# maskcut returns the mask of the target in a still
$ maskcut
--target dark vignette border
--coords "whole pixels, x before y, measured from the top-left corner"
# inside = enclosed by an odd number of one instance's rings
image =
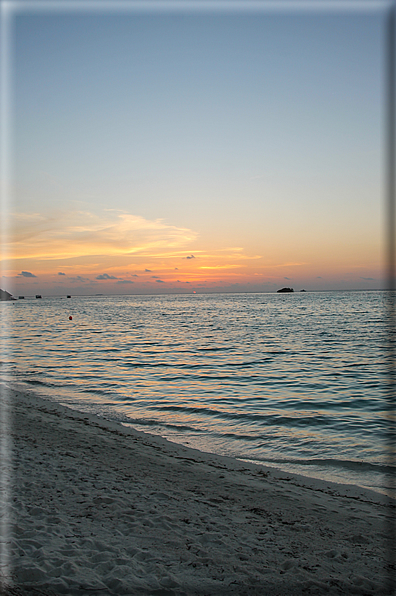
[[[395,0],[389,0],[389,6],[385,12],[384,44],[385,74],[384,145],[385,167],[384,171],[385,205],[385,229],[386,247],[385,264],[387,272],[387,289],[385,310],[388,326],[388,337],[385,353],[387,360],[385,395],[388,413],[388,428],[386,440],[386,447],[388,458],[388,463],[392,466],[396,466],[396,393],[395,389],[396,373],[396,278],[395,273],[396,257],[395,253],[396,243],[395,217],[396,213],[395,197],[396,185],[396,72],[396,5]],[[385,532],[387,544],[387,559],[385,563],[387,572],[384,594],[396,594],[396,508],[393,500],[389,499],[388,515],[386,522]],[[22,596],[26,592],[17,588],[8,588],[0,585],[0,594],[12,596]],[[5,207],[8,198],[3,196],[0,211],[3,218],[3,231],[7,224],[6,219],[7,215]],[[388,481],[388,487],[394,495],[396,489],[396,477],[389,474]],[[1,131],[2,141],[1,145],[2,153],[7,149],[7,139]],[[1,74],[1,84],[6,85],[4,70]],[[302,0],[296,0],[295,8],[306,3]],[[29,594],[46,594],[43,592],[34,590]],[[12,2],[5,0],[11,10]],[[356,8],[363,5],[357,0]],[[118,1],[114,6],[115,11],[119,6]],[[181,9],[183,5],[183,0],[179,0]],[[329,1],[334,7],[337,3]],[[209,2],[208,11],[212,8]],[[168,0],[164,0],[165,7]],[[3,192],[7,193],[3,185]],[[204,7],[205,0],[201,3]],[[1,98],[4,102],[5,95]],[[7,158],[3,153],[2,158]],[[93,0],[93,4],[99,4]],[[227,0],[223,3],[227,6]],[[312,3],[312,9],[316,6]],[[7,95],[7,91],[2,91]]]

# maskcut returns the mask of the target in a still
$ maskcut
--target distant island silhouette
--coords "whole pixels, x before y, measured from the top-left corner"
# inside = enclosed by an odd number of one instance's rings
[[[1,301],[16,300],[16,298],[14,297],[8,292],[4,290],[0,289],[0,299]]]
[[[279,293],[287,293],[294,292],[294,289],[293,288],[285,287],[276,291]]]

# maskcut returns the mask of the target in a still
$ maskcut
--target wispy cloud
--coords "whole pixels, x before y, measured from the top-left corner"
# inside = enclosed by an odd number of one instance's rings
[[[286,262],[284,263],[278,263],[271,265],[263,265],[263,268],[273,268],[290,267],[294,267],[307,265],[309,263],[303,262]]]
[[[37,276],[30,272],[26,271],[22,271],[19,275],[18,273],[18,277],[32,278],[36,278]]]
[[[206,266],[202,266],[198,268],[201,269],[208,270],[223,269],[230,269],[241,268],[242,266],[243,265],[233,264],[228,264],[226,265],[222,265]]]
[[[82,210],[66,212],[57,212],[49,215],[33,214],[14,214],[12,240],[8,248],[11,258],[58,259],[87,256],[145,255],[150,255],[154,252],[181,249],[197,238],[197,234],[192,230],[171,225],[160,219],[150,220],[129,213],[113,210],[106,210],[99,214]]]

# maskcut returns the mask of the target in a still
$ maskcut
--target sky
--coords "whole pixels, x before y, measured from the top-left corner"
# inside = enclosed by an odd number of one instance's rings
[[[385,246],[384,133],[385,129],[384,12],[374,11],[189,10],[181,1],[177,10],[102,11],[20,10],[13,15],[11,45],[10,203],[7,254],[2,263],[1,287],[15,294],[65,295],[218,292],[272,292],[282,287],[320,291],[331,290],[376,289],[385,287]]]

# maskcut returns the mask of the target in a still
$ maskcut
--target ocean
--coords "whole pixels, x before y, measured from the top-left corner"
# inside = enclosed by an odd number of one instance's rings
[[[260,463],[289,472],[385,491],[394,468],[387,452],[387,434],[391,423],[387,387],[389,366],[387,348],[388,332],[386,301],[391,294],[379,291],[272,294],[266,293],[61,297],[48,297],[1,303],[3,359],[0,380],[3,386],[10,383],[81,411],[92,413],[200,450]]]

